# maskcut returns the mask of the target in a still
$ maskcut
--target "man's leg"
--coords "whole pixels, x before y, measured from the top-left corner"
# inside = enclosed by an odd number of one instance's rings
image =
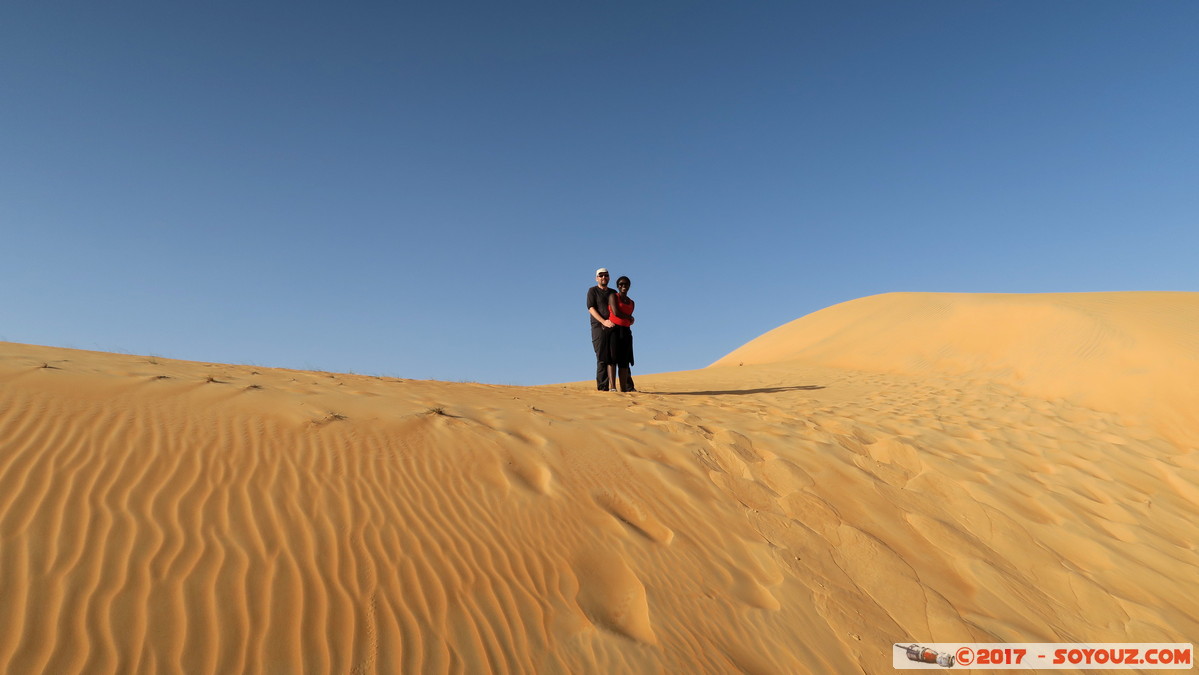
[[[593,348],[595,352],[597,360],[596,379],[598,391],[609,391],[609,383],[606,360],[606,355],[601,356],[601,348],[603,345],[603,335],[602,331],[597,332],[593,330],[592,334],[593,338]]]

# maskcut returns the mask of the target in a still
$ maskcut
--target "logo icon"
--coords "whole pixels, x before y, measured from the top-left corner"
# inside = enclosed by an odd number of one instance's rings
[[[955,663],[955,656],[947,653],[940,653],[931,649],[915,644],[905,645],[896,644],[895,647],[900,649],[905,650],[907,658],[912,661],[924,663],[935,664],[947,668],[952,668]]]

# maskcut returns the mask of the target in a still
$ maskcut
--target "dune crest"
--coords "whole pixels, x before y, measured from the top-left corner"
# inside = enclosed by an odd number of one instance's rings
[[[1125,415],[1136,421],[1149,421],[1176,438],[1196,444],[1194,411],[1199,409],[1199,293],[1167,292],[1115,292],[1109,293],[1018,294],[896,293],[866,297],[829,307],[772,330],[715,362],[714,366],[802,361],[826,366],[911,374],[934,374],[985,378],[1011,385],[1030,395],[1065,399]]]

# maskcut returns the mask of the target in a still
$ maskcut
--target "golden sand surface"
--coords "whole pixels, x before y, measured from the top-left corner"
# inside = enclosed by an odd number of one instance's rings
[[[761,673],[889,672],[896,642],[1199,642],[1199,293],[1107,293],[1068,295],[888,294],[837,305],[769,332],[704,370],[637,376],[639,394],[596,393],[593,383],[514,387],[213,364],[0,342],[0,673],[293,673],[582,672]]]

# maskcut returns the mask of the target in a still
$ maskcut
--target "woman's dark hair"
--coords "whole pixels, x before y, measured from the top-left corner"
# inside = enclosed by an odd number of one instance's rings
[[[622,284],[622,283],[631,285],[631,280],[626,276],[620,276],[616,281],[616,286],[619,288]]]

